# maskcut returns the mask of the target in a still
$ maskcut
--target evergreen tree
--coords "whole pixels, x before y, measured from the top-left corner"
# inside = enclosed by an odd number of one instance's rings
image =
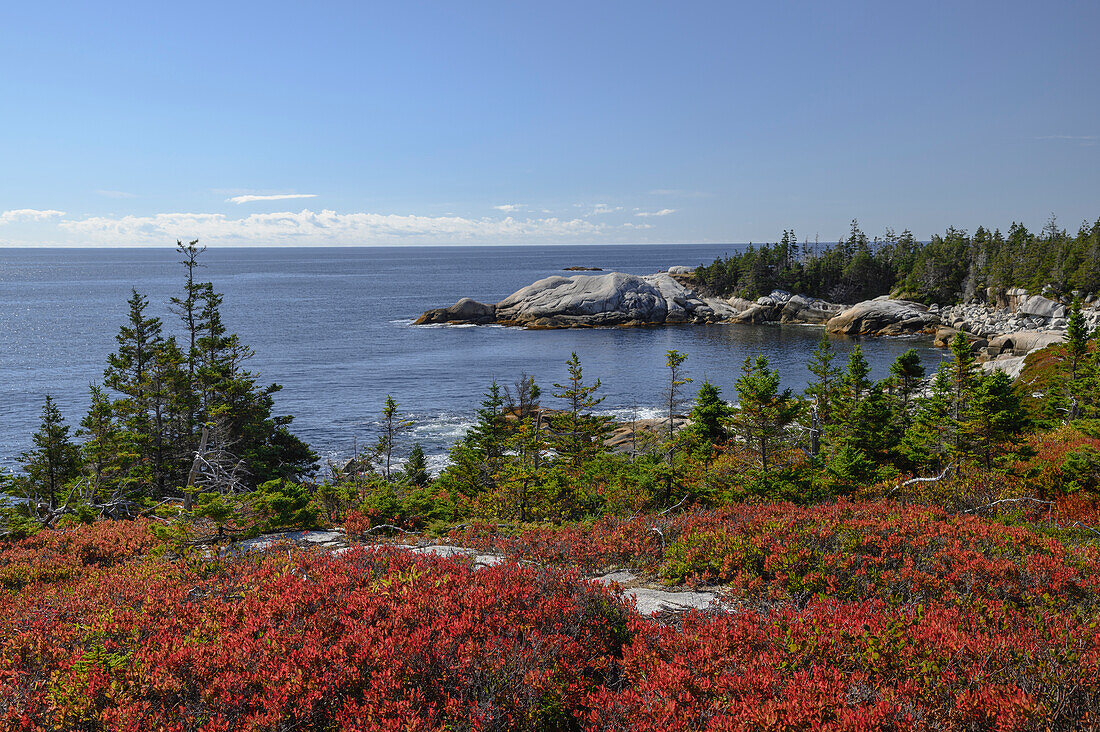
[[[809,415],[809,430],[811,442],[811,454],[815,456],[820,452],[820,439],[833,423],[833,413],[839,398],[840,369],[832,364],[835,356],[827,334],[824,330],[817,346],[811,355],[811,359],[807,367],[815,379],[810,383],[805,392],[810,404]]]
[[[753,454],[757,465],[766,476],[781,447],[787,441],[787,429],[799,414],[801,407],[789,389],[779,390],[780,378],[777,371],[770,370],[768,360],[763,356],[758,356],[755,360],[747,357],[742,367],[742,374],[736,381],[739,403],[734,416],[734,425]]]
[[[668,416],[667,425],[667,437],[671,444],[674,438],[674,421],[677,413],[684,400],[680,388],[692,382],[691,378],[686,376],[682,365],[688,356],[675,350],[668,350],[666,354],[666,366],[669,370],[669,382],[665,392],[665,402]]]
[[[387,395],[384,403],[380,425],[381,432],[376,449],[382,461],[383,475],[386,481],[392,481],[392,472],[391,467],[395,448],[400,435],[412,427],[412,422],[401,417],[398,412],[398,404],[392,395]]]
[[[165,484],[164,476],[158,473],[156,457],[161,439],[150,415],[152,380],[151,374],[163,339],[160,318],[147,316],[148,300],[134,289],[128,301],[129,313],[128,322],[121,327],[116,337],[119,349],[108,357],[108,365],[104,372],[104,386],[121,395],[112,405],[116,419],[125,436],[125,442],[133,459],[127,461],[127,478],[129,483],[141,491],[151,491],[153,487]]]
[[[600,404],[605,399],[594,395],[602,386],[600,379],[589,385],[584,383],[582,366],[577,355],[574,351],[566,364],[569,376],[568,382],[552,384],[558,391],[553,395],[566,402],[566,409],[563,414],[555,415],[551,420],[551,427],[556,433],[555,447],[560,457],[577,473],[587,460],[606,449],[604,443],[610,418],[591,415],[589,411]]]
[[[869,377],[870,371],[870,365],[863,354],[861,346],[857,344],[850,353],[847,366],[841,378],[840,391],[840,403],[843,409],[850,410],[856,408],[872,387],[873,383]]]
[[[514,391],[506,385],[504,389],[504,398],[507,411],[520,421],[532,415],[539,409],[541,390],[535,382],[534,377],[522,372],[515,384]]]
[[[958,430],[958,423],[954,416],[954,388],[950,363],[942,363],[933,378],[929,395],[918,400],[914,416],[904,436],[901,448],[907,466],[915,470],[939,472],[954,462],[956,439],[955,435]]]
[[[425,488],[430,482],[431,478],[428,472],[426,457],[423,449],[420,443],[415,443],[411,451],[408,459],[404,467],[405,477],[408,482],[413,486],[417,488]]]
[[[666,366],[669,370],[669,381],[664,394],[668,412],[667,425],[667,458],[668,470],[666,480],[664,500],[671,499],[673,486],[676,482],[676,456],[677,442],[675,438],[675,419],[684,401],[681,388],[692,382],[692,378],[686,376],[682,366],[688,355],[675,350],[668,350],[666,354]]]
[[[728,424],[732,411],[729,405],[721,399],[719,387],[705,380],[697,392],[695,404],[689,415],[692,433],[705,444],[712,446],[721,445],[728,439]]]
[[[466,437],[470,444],[477,450],[490,473],[496,471],[504,453],[508,430],[508,425],[504,409],[505,399],[501,389],[497,382],[493,379],[477,413],[477,422],[467,433]]]
[[[925,377],[925,370],[916,349],[909,349],[895,360],[890,368],[889,391],[898,398],[903,413],[907,414],[913,397],[917,392]]]
[[[126,465],[137,460],[133,452],[127,449],[123,430],[115,420],[115,411],[111,402],[101,387],[93,384],[90,388],[91,404],[75,435],[85,438],[80,447],[83,466],[95,492],[111,486],[127,488]]]
[[[960,330],[949,343],[953,358],[950,367],[952,388],[951,417],[955,439],[954,453],[958,456],[966,451],[966,432],[959,428],[970,403],[978,377],[977,370],[977,362],[967,337]]]
[[[542,412],[537,412],[518,421],[509,438],[509,447],[516,457],[508,461],[503,472],[502,481],[507,488],[510,512],[519,522],[531,521],[536,505],[545,502],[539,492],[546,479],[547,463],[543,456],[549,446],[542,428]]]
[[[1010,377],[1002,371],[996,370],[979,379],[969,403],[961,429],[967,436],[972,455],[989,471],[995,464],[1013,456],[1016,452],[1030,426],[1030,420],[1019,396],[1014,388]]]
[[[446,483],[462,494],[469,497],[487,491],[494,490],[505,460],[505,454],[510,444],[510,437],[524,421],[532,419],[529,414],[522,417],[515,416],[516,425],[510,425],[505,412],[505,400],[510,401],[507,388],[503,397],[500,388],[494,379],[477,412],[477,421],[452,448],[449,455],[449,463],[441,476]],[[525,396],[533,384],[524,374],[520,382],[526,385]],[[507,412],[516,415],[526,412],[525,408],[510,407]]]
[[[21,454],[20,461],[26,477],[16,484],[21,494],[39,506],[45,505],[47,524],[62,503],[69,484],[80,476],[80,452],[69,436],[69,427],[52,397],[47,395],[44,402],[39,429],[31,436],[35,449]]]
[[[1090,333],[1079,303],[1076,299],[1070,309],[1065,340],[1065,347],[1067,358],[1066,390],[1069,403],[1068,421],[1072,421],[1081,416],[1082,411],[1081,404],[1087,399],[1086,392]]]
[[[162,325],[159,318],[145,316],[149,300],[134,289],[128,301],[129,313],[128,323],[122,326],[116,338],[118,345],[117,352],[108,356],[108,366],[104,375],[104,382],[107,387],[119,392],[132,401],[134,410],[143,411],[145,406],[145,395],[148,388],[148,371],[152,364],[157,350],[162,340]]]
[[[181,241],[177,241],[176,251],[182,256],[180,262],[186,269],[183,297],[170,297],[170,310],[180,318],[185,329],[186,359],[188,380],[186,389],[183,393],[188,394],[189,400],[179,405],[185,409],[186,429],[189,441],[196,428],[196,410],[198,405],[192,402],[192,398],[196,391],[196,371],[199,359],[198,343],[202,326],[200,315],[201,306],[208,283],[198,282],[195,275],[196,269],[202,266],[198,261],[198,257],[206,250],[206,246],[198,247],[198,241],[194,240],[185,245]]]

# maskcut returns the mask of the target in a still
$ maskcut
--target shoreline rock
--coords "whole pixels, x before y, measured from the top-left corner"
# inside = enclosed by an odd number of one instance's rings
[[[641,276],[615,272],[546,277],[522,288],[495,304],[484,304],[465,297],[450,307],[427,310],[414,324],[493,324],[538,329],[601,327],[650,327],[687,324],[800,324],[823,325],[828,332],[852,337],[930,335],[937,346],[945,347],[957,332],[964,332],[982,361],[1005,361],[1063,339],[1067,322],[1066,304],[1019,288],[1002,293],[987,292],[989,304],[969,303],[948,306],[930,305],[884,296],[845,306],[803,295],[778,290],[752,301],[737,297],[713,297],[697,289],[692,279],[694,268],[678,266],[656,274]],[[1086,298],[1086,321],[1091,329],[1100,327],[1100,299]]]
[[[852,336],[865,335],[887,335],[932,334],[942,323],[940,317],[923,304],[912,301],[891,299],[886,295],[871,300],[860,302],[845,310],[827,322],[826,327],[828,332]]]

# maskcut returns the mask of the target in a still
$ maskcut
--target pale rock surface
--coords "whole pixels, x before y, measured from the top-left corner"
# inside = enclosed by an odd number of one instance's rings
[[[444,323],[461,323],[486,324],[494,322],[495,316],[495,306],[490,304],[483,304],[468,298],[462,298],[456,304],[446,308],[441,308],[427,311],[414,322],[418,325]]]
[[[939,326],[941,322],[939,317],[922,304],[911,301],[890,299],[887,295],[871,300],[860,302],[827,321],[826,327],[829,332],[850,335],[898,335],[927,332],[931,331]]]
[[[1059,318],[1064,318],[1066,314],[1066,307],[1054,301],[1040,295],[1035,295],[1028,298],[1018,305],[1016,309],[1018,313],[1032,317],[1048,319]]]
[[[1008,355],[1017,356],[1024,356],[1032,351],[1044,348],[1052,344],[1061,342],[1064,338],[1065,331],[1022,330],[1017,332],[997,336],[990,341],[987,347],[988,353],[992,356]]]

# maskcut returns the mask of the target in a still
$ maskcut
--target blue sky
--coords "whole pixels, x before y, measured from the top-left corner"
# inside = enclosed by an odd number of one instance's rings
[[[192,237],[210,244],[520,244],[640,242],[735,242],[775,240],[786,227],[807,238],[835,239],[855,216],[869,233],[908,227],[921,239],[947,227],[1006,226],[1015,219],[1038,229],[1052,212],[1069,229],[1100,214],[1100,2],[1033,2],[468,2],[316,3],[6,3],[0,14],[0,245],[167,246]]]

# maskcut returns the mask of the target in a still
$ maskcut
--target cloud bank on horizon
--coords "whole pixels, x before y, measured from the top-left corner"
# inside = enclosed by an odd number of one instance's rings
[[[263,195],[249,194],[234,196],[226,200],[229,202],[240,204],[255,202],[273,201],[316,198],[317,194],[292,194],[277,194]]]
[[[6,226],[0,226],[0,242],[12,246],[170,246],[177,240],[199,239],[202,243],[244,246],[349,246],[439,244],[512,244],[560,242],[616,241],[653,227],[648,224],[623,223],[619,225],[593,222],[585,218],[562,218],[551,216],[532,218],[502,217],[432,216],[358,212],[342,213],[328,209],[257,213],[235,217],[220,213],[165,213],[138,215],[70,217],[58,210],[19,209],[0,212],[0,225],[20,223],[31,225],[23,229],[21,238],[7,238]]]

